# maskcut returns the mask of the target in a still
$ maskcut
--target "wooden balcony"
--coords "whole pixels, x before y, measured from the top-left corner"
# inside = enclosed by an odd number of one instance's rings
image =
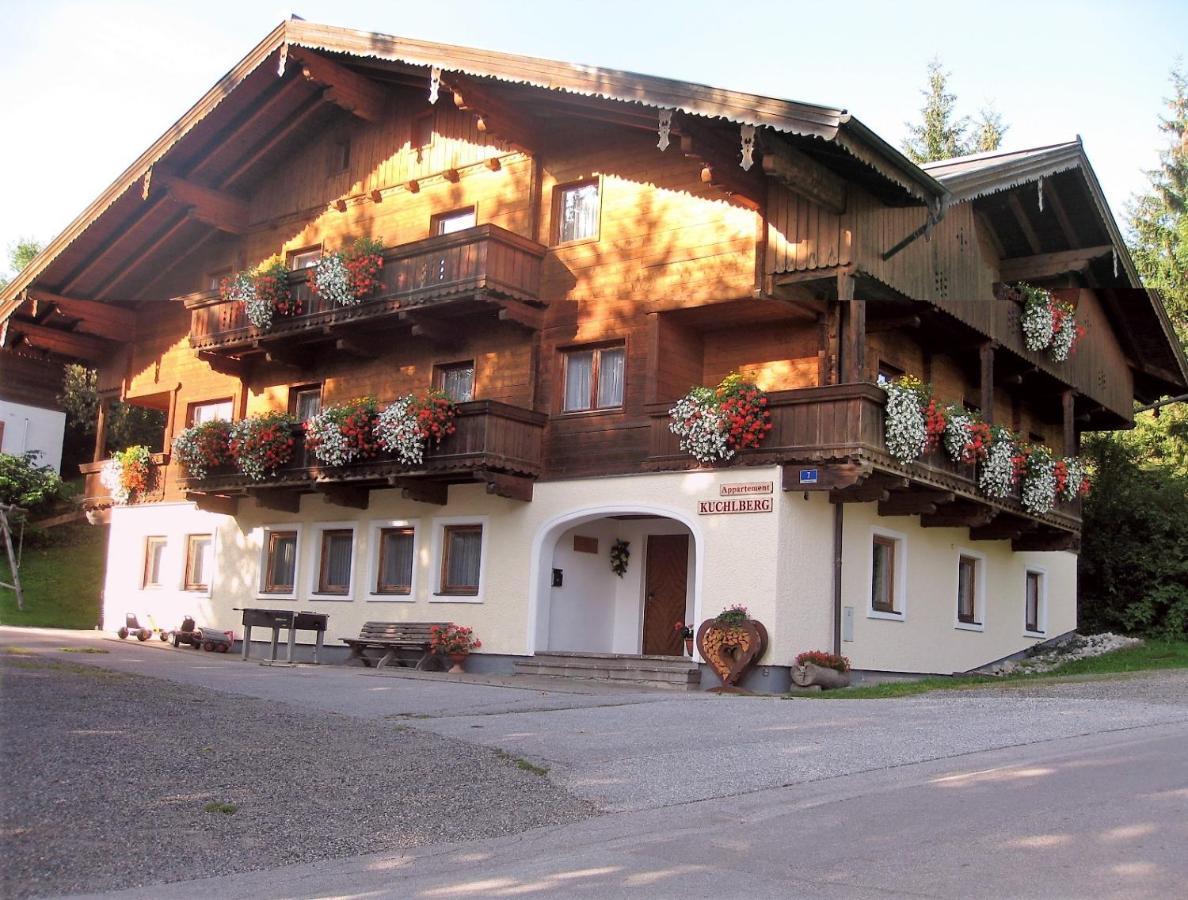
[[[834,502],[878,502],[881,516],[919,515],[924,527],[970,527],[971,539],[1011,539],[1016,549],[1067,549],[1074,546],[1080,530],[1080,503],[1060,504],[1046,515],[1037,516],[1025,511],[1017,495],[999,500],[988,499],[977,490],[975,466],[954,463],[940,450],[910,464],[902,464],[886,451],[883,429],[885,393],[874,384],[858,383],[769,393],[773,428],[759,449],[741,451],[728,465],[735,466],[782,464],[784,491],[828,491]],[[651,453],[644,467],[653,470],[696,468],[697,462],[679,448],[679,440],[670,430],[668,412],[673,403],[650,405]]]
[[[541,261],[547,248],[493,225],[480,226],[385,250],[380,287],[374,295],[358,305],[345,308],[312,293],[309,283],[309,269],[290,273],[290,286],[303,311],[299,316],[277,316],[267,330],[251,326],[240,303],[223,301],[216,292],[207,291],[181,298],[191,313],[190,345],[196,350],[241,355],[281,341],[326,340],[360,322],[370,331],[381,325],[417,327],[412,312],[464,314],[476,305],[485,306],[500,317],[530,327],[539,327]]]
[[[108,460],[101,460],[93,462],[80,464],[79,469],[84,477],[84,487],[81,505],[88,515],[88,519],[95,522],[105,522],[110,520],[110,508],[115,505],[110,492],[102,483],[101,473]],[[170,453],[154,453],[151,458],[148,483],[146,489],[133,495],[129,500],[127,505],[136,505],[161,502],[165,497],[169,473]]]
[[[292,464],[259,483],[236,471],[214,472],[203,479],[183,479],[181,485],[201,508],[233,513],[239,497],[253,495],[263,507],[297,512],[301,493],[321,492],[331,503],[366,509],[370,489],[402,489],[406,498],[444,505],[450,483],[484,482],[488,493],[525,501],[531,500],[533,482],[542,472],[544,431],[547,415],[493,401],[480,400],[459,404],[454,422],[456,430],[437,447],[428,446],[423,463],[414,468],[386,455],[340,467],[321,466],[302,449],[303,429],[295,429],[299,447]]]

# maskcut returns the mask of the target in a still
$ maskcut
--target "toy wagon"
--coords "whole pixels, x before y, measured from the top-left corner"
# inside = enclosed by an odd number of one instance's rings
[[[191,617],[187,616],[180,627],[171,633],[171,639],[174,647],[179,647],[183,644],[209,652],[229,652],[232,646],[234,638],[233,632],[225,632],[213,628],[196,626],[195,620]]]

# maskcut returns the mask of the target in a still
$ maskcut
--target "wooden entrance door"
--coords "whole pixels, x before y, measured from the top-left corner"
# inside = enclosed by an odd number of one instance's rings
[[[673,625],[685,618],[687,587],[688,535],[648,535],[645,566],[645,594],[643,630],[643,654],[684,656],[682,639]]]

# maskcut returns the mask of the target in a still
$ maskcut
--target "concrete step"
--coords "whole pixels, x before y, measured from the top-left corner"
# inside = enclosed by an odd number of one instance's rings
[[[687,658],[658,656],[644,656],[613,654],[590,654],[549,652],[539,654],[529,659],[516,661],[514,669],[517,674],[535,675],[619,682],[689,690],[699,688],[700,672],[698,665]]]

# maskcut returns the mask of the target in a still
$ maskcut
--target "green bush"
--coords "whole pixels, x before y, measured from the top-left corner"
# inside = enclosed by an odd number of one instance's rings
[[[1107,435],[1086,437],[1085,450],[1098,466],[1093,490],[1084,507],[1084,537],[1079,563],[1079,616],[1083,630],[1112,630],[1183,639],[1188,636],[1188,477],[1165,465],[1145,465],[1141,452],[1132,442]]]
[[[48,507],[61,497],[64,483],[51,466],[38,466],[36,460],[42,455],[40,451],[29,451],[19,456],[0,453],[0,503],[14,505],[33,511]]]

